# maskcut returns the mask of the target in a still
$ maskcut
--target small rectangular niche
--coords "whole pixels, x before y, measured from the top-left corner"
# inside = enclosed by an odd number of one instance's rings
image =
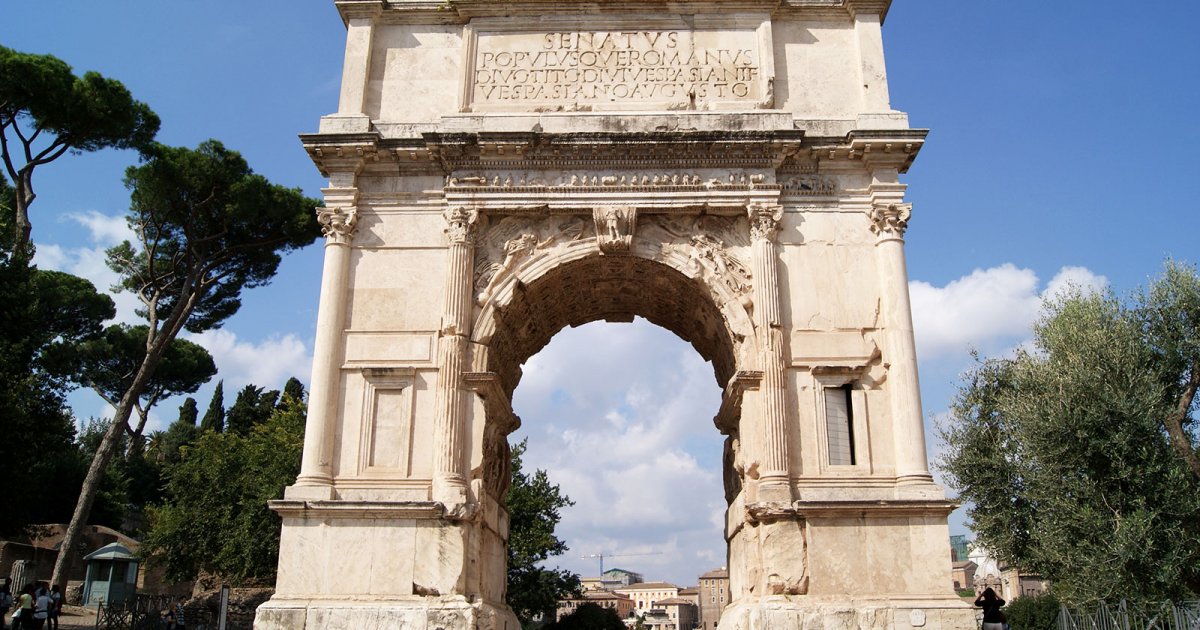
[[[824,388],[826,437],[829,466],[856,466],[856,454],[853,421],[853,403],[851,386],[847,384],[837,387],[828,387]]]
[[[818,443],[820,468],[823,474],[837,475],[841,474],[856,475],[870,473],[871,463],[866,393],[859,383],[860,371],[841,368],[827,369],[814,372]]]

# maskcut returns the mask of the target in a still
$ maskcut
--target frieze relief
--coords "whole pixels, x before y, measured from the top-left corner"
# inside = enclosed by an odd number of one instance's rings
[[[837,190],[837,183],[832,178],[814,175],[795,175],[781,178],[779,182],[785,194],[805,196],[817,196],[834,194]]]
[[[703,189],[711,189],[725,187],[751,187],[770,183],[772,178],[765,172],[742,170],[719,173],[703,174],[696,172],[663,171],[593,172],[495,171],[454,175],[446,178],[445,188],[532,189],[589,187],[594,188],[628,188],[637,189],[671,187],[691,187]]]

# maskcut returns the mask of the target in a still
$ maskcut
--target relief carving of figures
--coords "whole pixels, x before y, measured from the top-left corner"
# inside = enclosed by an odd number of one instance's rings
[[[827,177],[812,175],[799,175],[786,178],[781,182],[785,192],[798,195],[809,195],[813,196],[831,194],[835,192],[837,187],[835,181]]]
[[[707,234],[692,235],[689,264],[698,265],[710,279],[721,283],[737,296],[751,291],[751,273],[748,267],[730,253],[723,242]]]
[[[477,303],[483,305],[492,297],[496,288],[503,282],[514,275],[519,265],[539,251],[548,249],[556,245],[581,240],[588,235],[589,219],[578,216],[546,217],[511,216],[503,219],[487,230],[480,239],[475,272],[475,291]]]
[[[630,251],[637,220],[637,207],[607,206],[594,209],[593,214],[599,248],[603,254],[626,254]]]
[[[691,274],[701,275],[714,286],[723,286],[735,295],[748,297],[751,290],[752,273],[736,252],[749,245],[749,231],[745,217],[712,215],[690,216],[677,216],[655,215],[645,219],[638,232],[638,239],[647,242],[661,250],[663,254],[676,254],[685,258]]]

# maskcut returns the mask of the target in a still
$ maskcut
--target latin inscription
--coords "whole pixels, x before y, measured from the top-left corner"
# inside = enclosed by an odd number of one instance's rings
[[[699,106],[715,102],[757,101],[763,99],[761,70],[755,32],[751,31],[720,31],[645,30],[612,32],[558,32],[530,34],[480,33],[472,79],[473,103],[478,106],[523,107],[551,104],[562,106],[637,103],[662,103],[678,107]]]

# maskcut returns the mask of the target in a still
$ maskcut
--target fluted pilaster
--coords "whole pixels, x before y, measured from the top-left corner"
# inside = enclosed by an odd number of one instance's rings
[[[780,205],[753,205],[748,208],[752,241],[752,271],[754,279],[754,315],[761,341],[760,349],[763,377],[760,387],[762,403],[761,441],[760,500],[777,501],[790,501],[788,437],[788,420],[783,332],[781,326],[782,312],[779,294],[779,274],[775,238],[780,228],[783,211]]]
[[[479,216],[475,209],[453,208],[446,211],[448,245],[444,299],[444,309],[441,324],[438,357],[439,371],[436,393],[437,434],[435,462],[434,499],[448,504],[465,502],[467,498],[467,480],[465,470],[465,445],[466,417],[462,391],[463,366],[466,361],[471,323],[472,307],[471,291],[473,275],[475,237]]]
[[[888,385],[895,441],[896,476],[899,484],[920,484],[933,483],[928,467],[915,344],[904,247],[904,237],[913,205],[889,200],[876,202],[869,212],[870,228],[878,237],[876,242],[885,330],[885,360],[888,364]]]
[[[346,294],[349,277],[351,243],[357,226],[356,189],[331,189],[324,190],[327,205],[316,210],[318,219],[326,238],[314,351],[314,357],[301,470],[295,485],[288,489],[287,498],[306,498],[325,499],[332,498],[332,450],[338,412],[341,356],[347,304]]]

